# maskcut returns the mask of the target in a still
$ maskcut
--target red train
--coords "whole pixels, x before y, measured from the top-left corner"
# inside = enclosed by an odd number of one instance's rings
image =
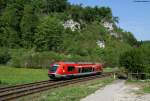
[[[53,79],[58,78],[66,78],[77,77],[84,76],[88,75],[101,74],[103,70],[103,65],[98,63],[81,62],[57,62],[53,64],[52,64],[49,69],[48,76]]]

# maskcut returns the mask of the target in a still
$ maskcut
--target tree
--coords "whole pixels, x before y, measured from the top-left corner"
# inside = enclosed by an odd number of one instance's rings
[[[22,41],[23,47],[27,48],[31,48],[33,47],[34,35],[38,21],[38,18],[32,5],[31,5],[28,4],[24,6],[23,16],[20,23],[20,27],[22,35]]]
[[[134,50],[131,50],[122,54],[120,57],[120,65],[124,67],[130,72],[136,72],[141,73],[145,71],[146,65],[145,67],[143,59],[144,57],[144,53],[140,50],[136,49],[132,49]]]
[[[150,51],[149,52],[150,48],[150,42],[146,41],[144,42],[143,43],[140,47],[139,47],[143,54],[144,55],[143,58],[144,65],[146,66],[148,71],[149,71],[150,74]],[[148,70],[148,69],[149,69],[149,70]]]
[[[117,23],[119,23],[119,18],[117,17],[113,17],[113,21]]]
[[[10,53],[9,55],[8,49],[4,48],[1,48],[0,51],[0,64],[6,64],[11,58]]]
[[[37,28],[37,32],[35,34],[35,43],[34,41],[36,49],[40,51],[42,50],[46,50],[47,52],[47,50],[60,51],[61,49],[61,47],[60,47],[62,43],[63,37],[63,26],[61,26],[60,21],[58,19],[54,18],[53,18],[49,16],[50,17],[45,18],[38,26]]]
[[[136,39],[131,32],[124,32],[122,33],[123,37],[123,40],[128,43],[132,46],[137,46],[138,44],[137,40]]]
[[[21,5],[20,5],[16,3],[12,3],[14,4],[9,4],[9,6],[7,6],[2,14],[1,19],[0,19],[2,23],[0,25],[0,31],[1,35],[0,36],[2,37],[1,40],[1,45],[4,46],[11,48],[13,47],[14,48],[20,45],[20,41],[21,37],[19,24],[20,22],[21,17],[22,9]]]
[[[16,31],[19,30],[19,25],[22,14],[23,7],[22,9],[21,5],[15,3],[13,4],[12,4],[7,7],[6,8],[4,13],[3,13],[1,18],[3,22],[5,25],[5,26],[9,26],[15,29]]]
[[[69,10],[68,13],[68,15],[71,15],[71,18],[76,21],[80,21],[82,17],[82,13],[83,7],[82,9],[81,5],[72,5]]]
[[[47,15],[48,14],[52,12],[64,12],[64,11],[67,7],[69,4],[67,1],[68,0],[45,0],[44,5],[44,11]]]
[[[9,2],[9,0],[0,0],[0,16],[1,14],[6,7]]]
[[[4,27],[1,27],[0,30],[0,46],[3,47],[14,48],[19,46],[20,44],[19,45],[20,41],[18,34],[15,30],[10,27],[6,27],[8,26]]]
[[[90,7],[86,7],[83,11],[83,20],[88,21],[86,22],[90,22],[94,21],[94,9]]]

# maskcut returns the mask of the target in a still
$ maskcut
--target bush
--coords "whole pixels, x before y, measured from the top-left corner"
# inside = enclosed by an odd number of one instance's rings
[[[141,73],[144,72],[145,67],[143,59],[143,55],[142,51],[134,49],[133,50],[126,52],[125,53],[121,55],[120,60],[120,65],[126,68],[128,71],[136,73],[135,72]]]
[[[150,54],[150,50],[149,52],[150,48],[150,45],[143,45],[138,48],[134,49],[133,49],[127,52],[123,53],[120,57],[120,65],[124,67],[129,71],[127,72],[140,73],[148,73],[149,75],[150,71],[150,56],[149,58]],[[142,75],[141,76],[142,79],[146,77]]]
[[[10,65],[14,67],[18,67],[21,68],[19,67],[32,68],[48,68],[51,63],[61,61],[70,61],[77,62],[84,61],[86,62],[91,60],[92,58],[89,56],[85,56],[75,55],[71,54],[67,55],[60,53],[58,53],[50,51],[40,52],[36,52],[32,50],[28,51],[30,50],[26,50],[26,53],[25,50],[19,50],[21,51],[16,50],[17,51],[19,55],[18,56],[16,52],[14,52],[15,50],[13,52],[11,50],[12,58],[9,62],[9,66]]]
[[[55,57],[56,60],[59,60],[55,53],[51,52],[39,52],[30,51],[26,52],[27,53],[20,55],[22,56],[17,56],[12,59],[9,64],[12,66],[16,67],[20,67],[33,68],[47,68],[49,64],[53,62],[54,61],[53,58]]]
[[[11,57],[7,49],[0,49],[0,64],[6,64],[11,58]]]
[[[81,57],[79,56],[70,55],[66,55],[58,53],[52,52],[53,51],[47,52],[48,51],[44,52],[39,52],[30,51],[26,52],[26,53],[19,56],[19,55],[15,57],[13,57],[9,63],[9,65],[16,67],[20,67],[33,68],[48,68],[51,63],[59,61],[73,61],[77,60],[75,61],[81,60]]]

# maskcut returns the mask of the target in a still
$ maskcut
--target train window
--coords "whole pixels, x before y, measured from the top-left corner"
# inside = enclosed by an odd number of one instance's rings
[[[81,73],[81,68],[78,68],[78,72]]]
[[[87,68],[86,72],[90,72],[90,68]]]
[[[72,71],[76,68],[74,66],[68,66],[68,71]]]
[[[83,74],[85,72],[92,72],[92,68],[90,67],[91,68],[86,67],[82,69]]]
[[[88,72],[91,72],[92,70],[90,66],[88,69]]]
[[[85,68],[82,68],[82,73],[86,72],[85,71]]]
[[[50,66],[50,71],[53,72],[55,72],[59,66],[59,65],[56,64],[54,65],[51,67]]]
[[[90,66],[90,72],[92,72],[92,68]]]

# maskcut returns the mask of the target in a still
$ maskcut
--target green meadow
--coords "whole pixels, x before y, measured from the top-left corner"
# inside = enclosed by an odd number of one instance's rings
[[[47,73],[48,75],[48,70],[46,69],[35,69],[21,68],[17,68],[5,66],[0,66],[0,84],[1,86],[8,85],[12,85],[21,84],[34,82],[38,81],[47,80],[49,79]]]

